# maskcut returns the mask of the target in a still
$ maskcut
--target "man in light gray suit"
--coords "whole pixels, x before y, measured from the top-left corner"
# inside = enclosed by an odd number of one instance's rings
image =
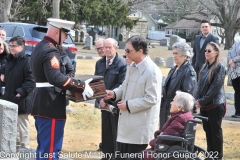
[[[161,88],[162,74],[160,70],[151,59],[148,55],[147,50],[147,44],[144,38],[140,36],[132,36],[127,40],[126,45],[125,52],[126,56],[130,58],[134,62],[127,69],[126,78],[122,85],[112,91],[107,90],[108,95],[104,98],[107,99],[117,100],[122,99],[117,105],[120,111],[119,115],[119,119],[117,133],[117,139],[119,152],[115,154],[123,158],[128,159],[130,154],[136,155],[130,159],[139,159],[138,154],[148,146],[148,142],[153,138],[154,132],[158,127],[159,114],[161,97]]]

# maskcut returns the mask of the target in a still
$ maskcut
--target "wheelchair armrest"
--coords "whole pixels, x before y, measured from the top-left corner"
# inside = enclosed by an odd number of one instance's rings
[[[182,137],[177,136],[165,135],[159,135],[158,134],[157,139],[164,140],[177,141],[183,142],[187,142],[188,140]]]
[[[194,118],[197,118],[203,120],[208,121],[208,117],[201,116],[199,115],[195,115]]]
[[[192,122],[198,124],[202,124],[202,121],[196,120],[189,120]]]

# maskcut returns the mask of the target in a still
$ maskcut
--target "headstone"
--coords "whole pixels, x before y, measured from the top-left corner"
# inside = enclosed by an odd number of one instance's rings
[[[165,60],[164,59],[160,57],[156,57],[154,60],[155,64],[158,66],[165,66]]]
[[[232,92],[225,92],[225,95],[226,99],[233,100],[234,102],[234,93]]]
[[[93,59],[93,56],[91,56],[87,55],[86,57],[85,55],[85,59]]]
[[[119,41],[119,49],[125,49],[126,43],[125,41]]]
[[[92,45],[95,45],[96,36],[96,32],[93,30],[92,29],[89,33],[89,34],[92,38]]]
[[[175,65],[174,58],[172,57],[168,57],[166,61],[166,67],[169,68],[173,67]]]
[[[86,48],[88,48],[90,50],[94,49],[93,48],[92,44],[93,38],[91,36],[87,36],[86,39],[86,43],[85,41]]]
[[[168,50],[172,50],[172,45],[177,42],[186,42],[186,40],[182,38],[177,35],[171,35],[170,38],[170,45],[168,46]]]
[[[77,59],[83,59],[85,57],[81,56],[77,56]]]
[[[232,86],[232,82],[230,77],[229,76],[228,74],[227,86]]]
[[[160,46],[169,46],[169,38],[163,38],[165,39],[161,39],[160,42]]]
[[[83,42],[84,40],[84,32],[82,30],[80,33],[80,42]]]
[[[119,35],[119,41],[123,41],[123,34],[121,32]]]
[[[78,42],[79,40],[79,31],[77,30],[75,30],[75,42]]]
[[[16,153],[16,146],[17,128],[18,108],[18,105],[14,103],[8,101],[2,100],[0,100],[0,152],[11,153]]]

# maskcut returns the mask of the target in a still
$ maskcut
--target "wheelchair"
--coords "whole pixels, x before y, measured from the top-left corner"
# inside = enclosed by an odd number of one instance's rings
[[[184,128],[183,135],[182,137],[167,135],[158,135],[156,139],[160,140],[176,141],[181,145],[176,145],[170,146],[162,144],[157,144],[157,141],[156,141],[154,150],[152,154],[153,158],[156,160],[169,160],[173,159],[182,160],[202,160],[200,159],[214,160],[214,159],[211,154],[202,148],[196,145],[195,144],[196,126],[197,124],[201,124],[203,120],[208,120],[208,118],[197,115],[195,115],[193,120],[190,120],[186,122]],[[195,120],[197,119],[195,118],[199,119],[201,120]]]

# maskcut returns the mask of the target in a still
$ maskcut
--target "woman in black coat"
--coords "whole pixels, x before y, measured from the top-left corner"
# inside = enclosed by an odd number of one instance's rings
[[[7,62],[5,58],[6,58],[6,57],[9,53],[9,49],[7,43],[0,38],[0,74],[2,74],[3,70],[3,69],[5,66],[6,62]],[[0,80],[0,96],[1,100],[3,98],[2,95],[2,87],[6,86],[5,85],[4,82]]]
[[[173,55],[174,61],[176,64],[169,72],[164,85],[163,88],[162,94],[162,98],[160,112],[160,128],[161,130],[163,126],[167,120],[170,114],[170,102],[172,102],[175,95],[176,91],[180,90],[184,92],[190,93],[192,96],[194,92],[194,88],[196,85],[196,74],[192,66],[189,61],[190,57],[192,57],[193,53],[191,48],[187,43],[183,42],[178,42],[174,44],[173,43],[172,49],[173,47]]]
[[[6,58],[7,62],[3,70],[4,71],[1,75],[1,80],[6,82],[5,83],[5,88],[4,99],[8,101],[12,102],[18,105],[18,122],[17,126],[18,134],[17,143],[18,147],[28,148],[29,146],[29,126],[28,115],[26,114],[27,108],[27,98],[29,94],[33,91],[36,85],[30,68],[30,64],[29,62],[30,58],[29,55],[26,55],[24,49],[25,44],[25,40],[21,37],[20,36],[16,36],[16,37],[11,38],[9,42],[10,54]]]
[[[200,114],[203,116],[208,117],[208,121],[203,121],[203,128],[206,133],[207,150],[211,155],[214,159],[218,159],[218,160],[222,159],[223,155],[223,137],[221,125],[223,117],[226,111],[226,102],[224,89],[225,69],[224,65],[220,63],[220,55],[219,57],[220,52],[218,44],[214,43],[215,42],[211,42],[206,46],[205,53],[206,61],[199,73],[198,88],[197,87],[196,101],[195,103],[196,107],[200,108]]]

